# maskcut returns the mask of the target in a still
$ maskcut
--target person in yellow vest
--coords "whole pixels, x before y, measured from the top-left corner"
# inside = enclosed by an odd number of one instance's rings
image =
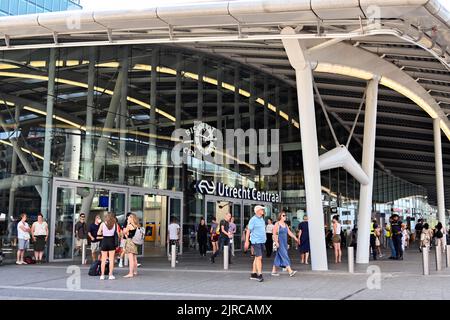
[[[377,260],[376,240],[375,230],[378,226],[376,223],[376,219],[373,219],[371,223],[370,236],[370,247],[373,259],[373,260]]]

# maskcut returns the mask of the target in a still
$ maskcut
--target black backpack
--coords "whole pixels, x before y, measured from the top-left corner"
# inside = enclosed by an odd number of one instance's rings
[[[89,276],[100,276],[101,274],[101,260],[96,260],[98,261],[93,262],[90,267],[88,272]],[[110,261],[106,260],[105,269],[105,275],[109,274],[109,262]]]
[[[436,237],[438,238],[442,238],[443,236],[443,234],[441,230],[439,229],[438,229],[435,234]]]

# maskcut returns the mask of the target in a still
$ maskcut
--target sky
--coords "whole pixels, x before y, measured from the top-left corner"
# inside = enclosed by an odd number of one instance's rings
[[[118,9],[125,8],[129,9],[144,8],[161,5],[161,0],[81,0],[81,4],[85,10],[111,9]],[[218,1],[216,0],[164,0],[163,3],[168,5],[171,4],[175,4],[193,2],[205,2]]]

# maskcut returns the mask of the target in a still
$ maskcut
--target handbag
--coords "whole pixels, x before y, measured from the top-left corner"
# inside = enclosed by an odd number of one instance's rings
[[[377,237],[375,241],[375,245],[378,246],[382,245],[381,244],[379,238]]]
[[[115,248],[119,247],[119,238],[117,230],[117,226],[118,227],[116,223],[115,227],[114,236],[114,244]]]

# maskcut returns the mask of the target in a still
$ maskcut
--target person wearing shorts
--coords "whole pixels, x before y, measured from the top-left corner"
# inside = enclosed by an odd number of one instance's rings
[[[261,282],[264,280],[262,274],[262,257],[265,245],[266,239],[266,227],[264,218],[265,210],[264,206],[257,205],[254,209],[255,215],[250,219],[247,230],[245,240],[244,250],[247,251],[249,247],[251,240],[254,256],[254,258],[251,276],[250,275],[250,280],[255,280]]]
[[[100,251],[100,242],[97,238],[99,227],[102,221],[99,215],[96,215],[95,218],[94,223],[93,223],[89,226],[88,237],[90,238],[91,242],[91,253],[93,262],[98,260],[97,259],[97,255]]]
[[[24,260],[24,253],[29,247],[30,232],[31,230],[27,222],[26,223],[27,217],[28,216],[24,213],[21,214],[21,219],[18,223],[17,226],[18,240],[18,244],[17,257],[16,264],[20,265],[23,264],[27,264]]]

